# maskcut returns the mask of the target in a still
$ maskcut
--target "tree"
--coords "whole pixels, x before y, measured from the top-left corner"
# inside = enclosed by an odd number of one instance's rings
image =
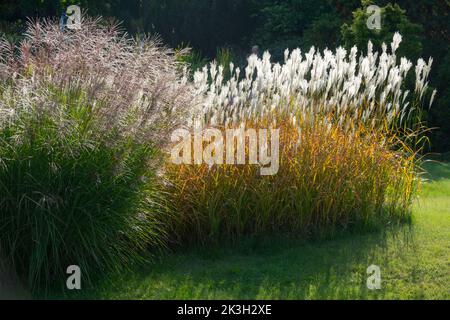
[[[408,18],[405,11],[396,4],[388,4],[381,8],[381,29],[368,29],[367,22],[371,14],[367,12],[368,6],[372,4],[372,1],[362,0],[362,7],[353,12],[353,21],[349,24],[344,24],[341,29],[344,44],[348,47],[355,45],[362,50],[366,49],[369,39],[374,45],[374,47],[380,49],[383,42],[389,44],[392,40],[394,33],[399,32],[403,37],[403,41],[398,51],[398,56],[405,56],[412,59],[416,59],[420,57],[422,53],[423,27],[419,24],[412,23]]]
[[[433,126],[438,128],[432,138],[433,146],[435,150],[443,152],[450,150],[450,73],[450,45],[447,45],[447,54],[440,65],[437,72],[436,83],[438,91],[438,98],[434,106],[430,111],[430,121]]]
[[[290,0],[286,1],[270,0],[254,0],[254,8],[257,26],[256,31],[252,38],[253,43],[269,50],[276,59],[282,59],[285,48],[298,48],[307,49],[313,45],[320,48],[332,48],[340,43],[340,27],[349,17],[352,11],[358,6],[358,0],[327,0],[323,1],[309,0]]]

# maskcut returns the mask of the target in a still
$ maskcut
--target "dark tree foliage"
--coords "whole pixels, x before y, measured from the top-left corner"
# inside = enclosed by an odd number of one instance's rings
[[[353,20],[351,24],[344,24],[342,27],[342,32],[344,43],[347,47],[355,45],[362,50],[364,50],[369,40],[373,43],[376,49],[380,51],[382,43],[389,45],[395,32],[400,32],[403,38],[402,44],[397,52],[399,56],[406,56],[412,59],[418,59],[422,54],[422,41],[423,27],[419,24],[412,23],[405,14],[405,10],[401,9],[397,4],[388,4],[384,7],[381,7],[381,30],[372,29],[367,28],[367,22],[370,16],[367,12],[367,5],[374,3],[368,0],[365,6],[356,10],[353,14]]]
[[[200,49],[205,55],[214,56],[218,47],[225,46],[234,46],[241,45],[243,40],[252,29],[254,24],[251,18],[251,1],[241,0],[159,0],[157,1],[137,1],[141,3],[138,14],[130,13],[128,17],[123,17],[130,29],[139,32],[158,32],[168,44],[175,47],[183,43]],[[139,19],[133,18],[140,15]],[[125,4],[122,12],[125,12]]]
[[[106,17],[113,17],[122,22],[125,28],[131,33],[158,33],[168,45],[176,47],[182,44],[189,45],[200,49],[204,55],[214,56],[217,48],[226,45],[235,46],[240,45],[252,30],[254,25],[251,10],[253,3],[249,0],[110,0],[106,1],[90,0],[21,0],[17,1],[11,0],[2,0],[0,7],[0,20],[9,22],[24,21],[26,17],[43,16],[59,16],[64,8],[71,4],[76,4],[93,16],[100,15]]]
[[[353,10],[359,4],[359,0],[339,0],[335,1],[331,0],[318,1],[314,0],[288,0],[284,1],[264,0],[254,0],[256,10],[255,14],[258,18],[257,22],[258,27],[252,38],[253,42],[269,50],[278,58],[283,57],[283,51],[287,48],[306,48],[313,45],[320,48],[333,48],[340,43],[340,28],[343,22],[350,18]]]
[[[433,57],[434,61],[432,71],[430,78],[430,82],[438,91],[437,99],[434,105],[428,113],[429,118],[428,125],[439,128],[431,136],[433,150],[441,152],[450,150],[450,49],[450,0],[416,0],[412,1],[404,0],[397,0],[396,3],[407,12],[406,14],[410,20],[423,26],[422,56],[427,57]],[[387,0],[380,0],[379,3],[384,4],[390,2]]]

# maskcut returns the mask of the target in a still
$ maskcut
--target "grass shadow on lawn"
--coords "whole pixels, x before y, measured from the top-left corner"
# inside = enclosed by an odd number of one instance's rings
[[[425,161],[422,167],[426,171],[423,175],[422,177],[427,180],[433,181],[437,181],[446,179],[450,179],[450,163],[441,162],[433,160],[429,160]]]
[[[366,269],[373,264],[383,267],[390,264],[389,242],[395,237],[402,240],[395,242],[410,248],[414,246],[413,233],[409,228],[393,228],[387,233],[357,234],[342,236],[335,240],[323,240],[308,242],[283,237],[249,238],[235,246],[200,248],[196,248],[161,256],[156,263],[127,274],[112,276],[111,280],[92,288],[68,297],[75,298],[166,299],[312,299],[326,299],[376,298],[376,293],[368,290],[366,285],[367,277]]]

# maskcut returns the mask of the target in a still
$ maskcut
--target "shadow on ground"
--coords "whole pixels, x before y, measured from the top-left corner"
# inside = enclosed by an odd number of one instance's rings
[[[155,262],[141,268],[134,268],[131,272],[118,275],[107,275],[104,280],[90,288],[85,286],[81,292],[66,292],[64,298],[83,299],[268,299],[423,299],[450,298],[448,291],[449,269],[448,259],[450,247],[450,209],[450,168],[449,164],[424,163],[429,172],[429,182],[425,184],[422,199],[414,205],[416,220],[412,225],[391,226],[382,232],[344,234],[335,238],[307,242],[292,238],[280,237],[254,238],[244,240],[237,245],[232,245],[185,249],[158,257]],[[382,290],[371,291],[367,287],[367,269],[371,264],[381,267]]]
[[[392,246],[388,246],[388,238],[398,237],[397,245],[404,246],[410,249],[414,247],[413,233],[408,227],[385,233],[378,233],[346,236],[336,240],[310,243],[292,239],[279,238],[261,239],[247,239],[237,246],[194,249],[182,253],[178,252],[160,258],[160,261],[132,273],[120,276],[113,276],[111,283],[99,285],[99,288],[109,288],[105,291],[94,288],[83,293],[82,298],[156,299],[274,299],[333,299],[376,298],[376,293],[367,289],[367,268],[373,264],[386,267],[390,264]]]
[[[427,180],[433,181],[437,181],[446,179],[450,179],[450,163],[441,162],[432,160],[429,160],[424,162],[422,166],[425,171],[422,177],[426,179]]]

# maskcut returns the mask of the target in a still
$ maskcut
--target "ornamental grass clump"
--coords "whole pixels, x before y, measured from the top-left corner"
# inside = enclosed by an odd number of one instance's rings
[[[295,233],[305,237],[353,228],[377,227],[410,219],[410,206],[417,186],[416,167],[424,140],[422,136],[421,107],[427,97],[433,99],[435,92],[429,94],[427,78],[433,61],[426,63],[419,58],[416,68],[416,86],[409,92],[404,81],[413,65],[405,58],[396,57],[395,52],[401,41],[401,35],[395,34],[390,54],[385,44],[381,54],[373,51],[369,42],[367,55],[358,56],[356,46],[348,53],[342,47],[334,51],[317,52],[313,48],[303,56],[300,50],[286,51],[284,64],[271,63],[269,54],[265,53],[261,59],[254,55],[249,58],[243,76],[240,69],[230,65],[231,75],[230,80],[224,81],[223,67],[213,64],[194,74],[194,82],[198,95],[204,99],[186,123],[185,127],[195,129],[194,124],[200,122],[203,128],[214,127],[223,130],[243,126],[247,128],[276,128],[280,130],[279,147],[280,164],[278,172],[270,176],[261,176],[258,164],[231,165],[227,164],[167,164],[167,187],[172,195],[171,201],[179,213],[171,225],[179,243],[188,240],[202,243],[222,239],[236,239],[243,235],[282,231]],[[250,152],[247,144],[246,155],[249,160]]]
[[[83,19],[81,31],[61,31],[59,25],[52,21],[36,21],[29,24],[24,40],[17,47],[4,40],[0,40],[0,247],[1,253],[34,290],[50,287],[65,287],[66,269],[72,264],[80,267],[84,284],[106,271],[116,270],[143,260],[142,252],[150,247],[163,247],[166,236],[164,203],[155,173],[160,163],[159,149],[165,142],[181,113],[193,100],[191,88],[179,72],[180,67],[174,54],[153,39],[145,39],[136,44],[116,27],[99,20]]]
[[[388,139],[380,132],[370,131],[359,125],[351,135],[337,126],[327,125],[322,121],[295,123],[280,119],[277,125],[280,131],[280,158],[279,169],[275,175],[262,176],[259,165],[244,164],[240,165],[193,165],[187,164],[177,165],[168,163],[166,173],[171,203],[178,215],[173,215],[174,221],[169,224],[178,243],[193,242],[205,243],[221,240],[237,240],[240,236],[279,232],[295,233],[304,238],[355,228],[368,229],[411,219],[409,209],[417,184],[415,169],[415,154],[406,147],[410,153],[404,153],[396,148],[397,138]],[[255,128],[255,123],[247,122],[247,127]],[[250,152],[247,146],[246,155]]]

